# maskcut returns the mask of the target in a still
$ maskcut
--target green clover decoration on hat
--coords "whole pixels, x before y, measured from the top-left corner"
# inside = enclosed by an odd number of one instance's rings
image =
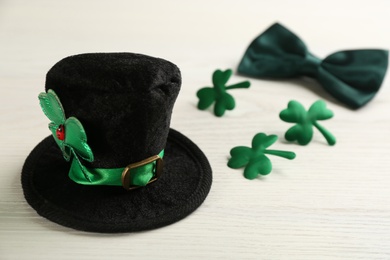
[[[64,159],[69,162],[73,155],[73,157],[77,162],[83,172],[86,179],[89,180],[87,173],[83,170],[84,168],[80,161],[79,157],[86,161],[90,162],[94,161],[94,156],[92,151],[87,142],[87,137],[84,129],[80,121],[74,117],[70,117],[66,119],[63,107],[57,95],[53,90],[49,89],[46,93],[40,93],[38,98],[39,98],[41,107],[44,113],[52,122],[48,124],[55,140],[62,152]]]
[[[212,77],[213,87],[205,87],[201,89],[197,92],[197,96],[199,99],[198,105],[198,109],[204,110],[211,106],[215,102],[214,110],[214,114],[219,117],[223,116],[226,110],[233,110],[235,107],[235,101],[232,95],[231,95],[225,91],[232,89],[245,88],[249,88],[251,82],[247,81],[241,82],[230,86],[226,86],[227,81],[228,81],[232,74],[232,70],[230,69],[224,71],[218,70],[214,71]]]

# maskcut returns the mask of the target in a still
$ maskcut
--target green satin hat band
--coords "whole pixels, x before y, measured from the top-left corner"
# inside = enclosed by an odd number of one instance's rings
[[[122,175],[126,167],[120,168],[88,168],[82,165],[79,160],[73,158],[69,172],[69,177],[75,182],[79,184],[88,185],[102,185],[123,186]],[[157,162],[153,161],[144,165],[131,169],[129,173],[130,182],[130,186],[145,186],[155,177],[157,168],[156,166]],[[158,155],[159,158],[163,158],[164,154],[164,149]]]
[[[330,55],[324,59],[319,58],[309,52],[304,42],[293,33],[278,23],[275,23],[251,43],[245,53],[238,67],[238,72],[244,75],[263,78],[288,78],[300,76],[307,76],[315,78],[329,93],[341,102],[353,108],[357,108],[361,107],[371,100],[378,91],[383,81],[388,65],[388,50],[370,49],[341,51]]]

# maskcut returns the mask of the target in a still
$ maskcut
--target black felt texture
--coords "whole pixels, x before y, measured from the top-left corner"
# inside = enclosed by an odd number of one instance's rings
[[[187,216],[202,204],[210,189],[212,181],[211,169],[207,159],[199,148],[185,136],[172,129],[169,135],[164,158],[164,172],[159,180],[145,187],[129,192],[118,186],[88,186],[76,184],[68,178],[69,165],[62,157],[61,152],[51,136],[43,140],[31,153],[26,161],[22,171],[22,184],[26,200],[39,214],[48,219],[61,225],[84,231],[108,233],[129,232],[153,229],[173,223]]]
[[[26,200],[40,215],[54,222],[72,228],[85,231],[109,233],[129,232],[153,229],[173,223],[187,216],[203,203],[210,189],[212,181],[211,168],[206,157],[194,143],[182,134],[170,128],[171,112],[181,84],[180,72],[175,65],[164,60],[143,55],[126,53],[113,54],[86,54],[68,57],[56,64],[47,74],[46,89],[53,89],[59,97],[65,110],[66,117],[75,116],[80,120],[86,131],[88,142],[95,156],[95,160],[88,167],[111,168],[124,167],[129,164],[157,154],[165,148],[163,174],[156,182],[135,190],[127,191],[120,186],[93,186],[76,184],[68,176],[70,163],[65,161],[60,150],[51,135],[36,146],[27,158],[22,171],[22,186]]]
[[[45,88],[54,90],[59,97],[64,108],[66,117],[73,116],[80,120],[86,131],[89,145],[94,153],[95,159],[90,165],[84,162],[88,167],[103,168],[119,168],[157,154],[164,148],[170,124],[172,109],[181,86],[181,75],[177,66],[165,60],[139,54],[125,53],[98,53],[70,56],[60,61],[51,68],[47,74]]]

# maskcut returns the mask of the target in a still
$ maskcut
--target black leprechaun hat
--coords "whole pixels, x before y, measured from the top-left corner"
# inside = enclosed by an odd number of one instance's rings
[[[212,179],[211,169],[207,159],[200,149],[184,135],[170,128],[171,113],[181,85],[180,71],[175,65],[162,59],[131,53],[100,53],[96,54],[84,54],[67,57],[53,66],[47,74],[45,91],[38,96],[43,111],[50,121],[49,128],[52,134],[39,143],[27,158],[22,171],[22,185],[27,202],[42,216],[61,225],[84,231],[113,233],[138,231],[158,228],[175,222],[187,216],[202,204],[210,190]]]

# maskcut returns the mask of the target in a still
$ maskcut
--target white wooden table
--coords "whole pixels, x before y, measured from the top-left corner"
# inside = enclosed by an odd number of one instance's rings
[[[232,91],[237,103],[237,108],[218,119],[208,111],[197,111],[195,93],[200,88],[211,84],[211,74],[216,69],[236,68],[244,51],[252,39],[277,20],[299,35],[314,53],[322,57],[340,49],[373,48],[390,48],[390,2],[386,0],[358,1],[245,1],[61,1],[0,1],[0,6],[0,259],[315,259],[390,259],[390,79],[386,78],[380,92],[370,104],[355,112],[337,104],[318,84],[310,80],[272,81],[250,79],[252,88]],[[67,56],[87,52],[136,52],[164,58],[176,63],[182,70],[183,86],[175,107],[171,126],[185,134],[200,146],[208,157],[213,168],[214,180],[209,196],[201,207],[187,218],[170,226],[147,232],[114,235],[85,233],[60,226],[41,217],[26,203],[21,189],[20,174],[25,158],[37,143],[48,135],[47,120],[40,109],[37,96],[44,88],[45,74],[57,61]],[[322,124],[338,138],[335,147],[327,146],[322,136],[316,131],[313,142],[305,147],[284,142],[283,133],[291,126],[278,119],[279,112],[285,108],[290,99],[295,99],[308,106],[318,99],[325,99],[336,117]],[[251,181],[242,177],[242,170],[234,170],[226,167],[230,148],[239,145],[250,145],[251,138],[258,132],[280,135],[279,141],[272,148],[297,152],[297,158],[292,161],[273,157],[274,171],[266,177]],[[249,78],[234,75],[230,82],[235,83]]]

